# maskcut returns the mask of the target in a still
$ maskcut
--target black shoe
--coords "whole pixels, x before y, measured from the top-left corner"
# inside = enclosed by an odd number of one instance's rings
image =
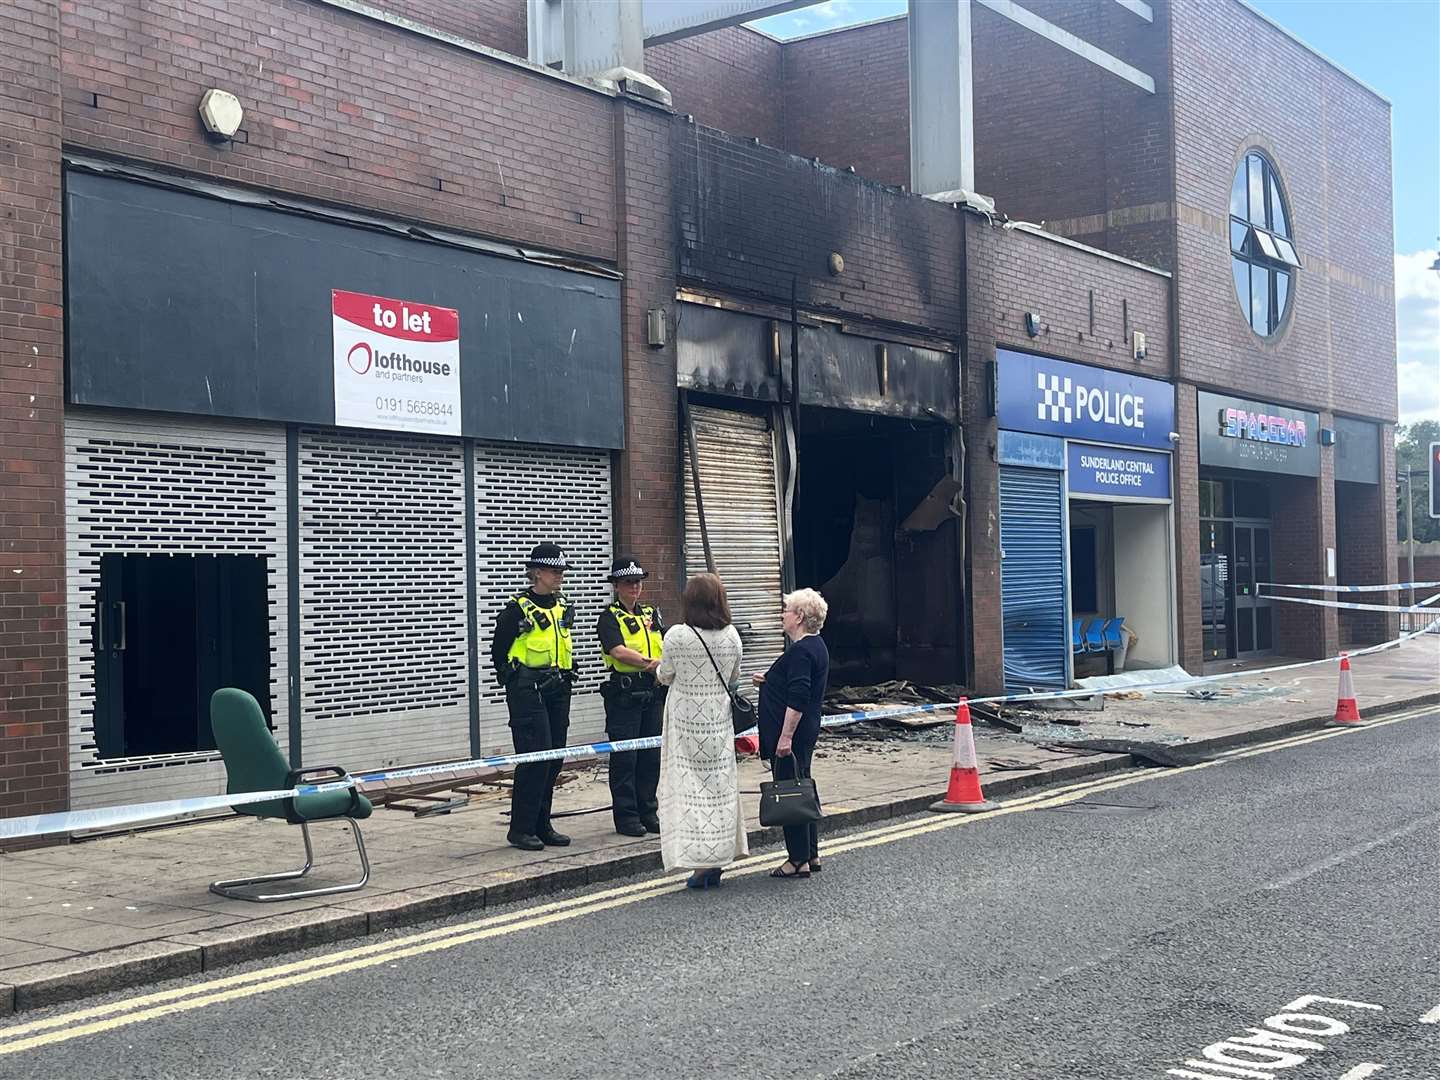
[[[548,829],[539,833],[538,838],[542,845],[547,846],[561,847],[570,845],[571,838],[552,829]]]
[[[525,851],[542,851],[545,845],[540,838],[534,835],[526,834],[507,833],[507,842],[512,846]]]
[[[615,824],[615,831],[622,836],[633,837],[643,837],[647,835],[646,827],[638,821],[630,821],[622,823]]]
[[[660,824],[657,818],[642,819],[641,823],[647,833],[656,834],[660,834],[661,830]]]

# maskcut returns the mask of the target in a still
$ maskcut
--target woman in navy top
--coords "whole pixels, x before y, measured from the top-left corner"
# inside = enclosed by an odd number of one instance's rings
[[[821,707],[828,683],[829,651],[819,634],[829,610],[825,599],[813,589],[802,589],[783,597],[782,626],[792,645],[776,660],[765,674],[752,677],[760,690],[757,722],[761,757],[771,761],[775,779],[790,779],[797,775],[810,776],[811,758],[821,729]],[[817,825],[812,823],[784,828],[788,859],[770,875],[789,880],[808,877],[819,870]]]

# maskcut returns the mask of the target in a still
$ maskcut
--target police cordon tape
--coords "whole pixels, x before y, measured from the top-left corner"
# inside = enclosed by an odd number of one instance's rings
[[[1343,610],[1355,610],[1372,612],[1407,613],[1428,613],[1432,610],[1429,606],[1440,600],[1440,592],[1412,605],[1397,605],[1371,604],[1332,600],[1262,594],[1260,598],[1274,601],[1303,604]]]
[[[500,755],[453,763],[368,772],[319,784],[305,784],[286,790],[210,796],[0,819],[0,843],[40,836],[118,828],[204,812],[353,788],[383,781],[407,780],[559,760],[577,760],[620,752],[659,748],[661,736],[602,742],[518,754]],[[1338,662],[1339,656],[1235,673],[1188,677],[1122,687],[1124,691],[1144,693],[1162,689],[1234,680],[1238,673],[1248,678]],[[822,717],[822,727],[847,726],[861,721],[955,711],[958,701],[849,712]],[[969,705],[1009,704],[1092,697],[1112,692],[1101,687],[967,698]],[[1352,658],[1392,649],[1422,635],[1440,630],[1440,616],[1426,626],[1380,644],[1347,653]]]
[[[1440,581],[1429,581],[1425,582],[1404,582],[1395,584],[1363,585],[1300,584],[1286,583],[1262,582],[1257,583],[1258,587],[1296,589],[1314,591],[1344,593],[1362,593],[1398,591],[1413,588],[1425,588],[1440,587]]]

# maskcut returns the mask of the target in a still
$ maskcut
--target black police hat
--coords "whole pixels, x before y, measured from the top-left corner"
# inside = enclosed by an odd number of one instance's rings
[[[532,549],[526,564],[527,569],[540,568],[567,570],[570,566],[559,546],[552,543],[539,543]]]
[[[613,582],[648,578],[648,573],[632,558],[617,558],[612,563],[611,569],[607,580]]]

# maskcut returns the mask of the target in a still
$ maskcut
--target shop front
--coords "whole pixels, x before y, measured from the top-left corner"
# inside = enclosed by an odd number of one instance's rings
[[[1315,564],[1319,542],[1318,504],[1320,419],[1317,413],[1202,391],[1198,395],[1199,447],[1200,589],[1204,656],[1206,660],[1246,659],[1300,651],[1287,643],[1285,629],[1291,618],[1262,586],[1294,573],[1307,564]]]
[[[900,679],[930,684],[959,683],[964,679],[958,358],[940,342],[896,339],[889,332],[807,315],[766,314],[692,300],[679,306],[677,375],[682,403],[682,475],[685,567],[688,575],[713,567],[727,583],[731,606],[745,645],[745,671],[763,670],[784,647],[779,598],[782,590],[812,586],[826,595],[830,610],[823,633],[830,651],[832,686],[870,685]]]
[[[460,236],[428,236],[401,224],[96,162],[72,161],[66,177],[68,666],[72,806],[217,793],[225,782],[209,727],[208,698],[218,686],[238,686],[257,696],[290,759],[369,768],[462,758],[508,747],[503,698],[481,666],[492,618],[522,582],[524,554],[539,540],[557,540],[579,566],[568,585],[579,609],[595,613],[609,598],[604,578],[611,554],[611,454],[622,442],[618,276],[599,265],[580,273]],[[572,731],[599,732],[599,644],[581,640],[584,676]]]
[[[1175,398],[1172,384],[1133,374],[998,349],[995,376],[1000,500],[1001,588],[1005,685],[1010,692],[1066,688],[1075,678],[1127,669],[1169,667],[1176,659],[1174,575],[1172,452],[1175,428]]]

